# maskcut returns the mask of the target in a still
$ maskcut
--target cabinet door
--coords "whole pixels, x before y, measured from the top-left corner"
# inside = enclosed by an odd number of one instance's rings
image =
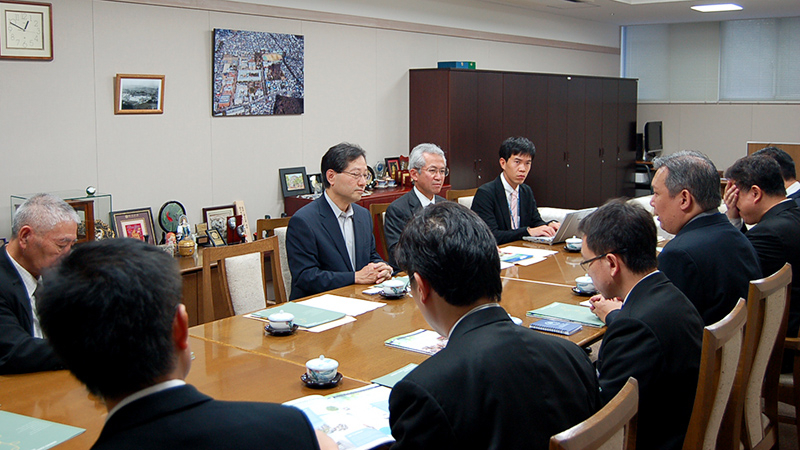
[[[563,182],[563,186],[566,196],[564,205],[568,208],[577,209],[583,207],[584,203],[585,170],[586,136],[586,77],[567,77],[567,127],[566,132],[567,150],[565,162],[566,176]]]
[[[478,132],[477,126],[478,120],[478,78],[476,73],[464,71],[448,71],[450,78],[449,103],[448,109],[449,119],[449,157],[447,162],[451,169],[449,180],[453,189],[466,189],[478,186],[477,182],[476,171]]]
[[[605,198],[605,193],[609,188],[605,186],[607,174],[610,170],[612,177],[616,170],[614,161],[607,165],[604,155],[604,124],[603,120],[606,116],[604,106],[604,86],[605,80],[590,77],[586,82],[586,109],[585,164],[584,177],[585,181],[584,190],[584,207],[601,205]],[[612,180],[610,190],[616,189],[616,183]],[[614,120],[614,136],[616,136],[616,120]]]
[[[620,79],[619,84],[619,100],[618,145],[619,149],[617,155],[617,179],[619,195],[633,197],[635,193],[635,185],[634,181],[636,148],[635,144],[637,109],[638,81],[634,79]]]
[[[499,72],[478,72],[477,97],[478,111],[477,124],[478,136],[475,151],[475,186],[479,186],[493,179],[499,173],[498,151],[501,144],[505,138],[503,134],[503,74]]]
[[[449,83],[449,75],[447,71],[427,70],[411,70],[409,85],[409,113],[410,149],[421,143],[431,142],[440,146],[445,152],[449,161],[448,117]]]
[[[547,183],[544,198],[536,202],[542,206],[566,207],[566,197],[565,183],[567,183],[566,157],[567,149],[567,100],[568,83],[565,76],[552,75],[547,77],[547,141],[545,151],[548,156],[546,161],[547,175]]]
[[[618,140],[619,124],[619,80],[603,80],[603,90],[602,113],[603,117],[602,128],[602,156],[603,169],[601,177],[601,201],[598,205],[609,199],[623,195],[619,178],[624,175],[624,170],[621,174],[618,169],[618,165],[620,148]]]

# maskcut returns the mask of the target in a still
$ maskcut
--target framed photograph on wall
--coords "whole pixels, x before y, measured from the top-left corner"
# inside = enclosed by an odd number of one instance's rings
[[[165,76],[163,75],[122,74],[117,74],[115,78],[115,95],[114,114],[163,114]]]
[[[229,205],[207,207],[202,209],[203,218],[207,224],[209,231],[213,229],[218,231],[220,233],[227,233],[227,226],[226,222],[228,217],[235,215],[234,205]]]
[[[110,212],[111,220],[114,226],[114,230],[117,236],[123,238],[127,237],[141,240],[155,245],[154,224],[151,208],[144,208]]]
[[[279,169],[279,178],[280,178],[283,195],[285,197],[307,194],[310,192],[309,180],[307,180],[305,167],[297,167],[293,168]]]

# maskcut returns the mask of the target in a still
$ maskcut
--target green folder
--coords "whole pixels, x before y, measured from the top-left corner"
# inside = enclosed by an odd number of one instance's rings
[[[12,413],[5,411],[0,411],[0,443],[10,443],[10,448],[16,448],[22,450],[47,449],[59,444],[84,432],[84,429],[49,421]]]
[[[294,323],[301,327],[309,328],[337,320],[345,316],[345,314],[314,307],[304,305],[292,302],[287,302],[271,308],[252,313],[252,315],[257,317],[266,318],[270,315],[281,311],[294,314]]]
[[[602,327],[606,325],[588,308],[583,306],[554,302],[554,303],[538,309],[527,312],[527,316],[536,317],[554,318],[576,322],[586,325],[596,327]]]
[[[386,387],[393,388],[395,384],[401,380],[409,373],[414,370],[417,366],[417,364],[411,363],[405,366],[386,375],[379,377],[375,379],[371,380],[372,383],[379,384]]]

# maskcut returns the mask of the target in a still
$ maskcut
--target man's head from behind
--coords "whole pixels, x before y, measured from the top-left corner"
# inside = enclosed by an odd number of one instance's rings
[[[28,199],[20,205],[14,215],[12,223],[12,256],[34,276],[39,276],[43,270],[52,266],[61,258],[69,252],[77,237],[77,224],[81,220],[73,208],[63,200],[50,194],[38,194]]]
[[[790,155],[781,149],[774,147],[766,147],[753,153],[753,156],[768,156],[774,159],[779,165],[782,178],[785,183],[789,182],[793,183],[796,179],[796,172],[795,163]]]
[[[531,141],[523,137],[511,137],[502,142],[499,152],[500,164],[506,179],[514,188],[523,183],[529,172],[532,165],[532,161],[535,156],[535,146]]]
[[[450,305],[459,306],[469,306],[484,298],[499,302],[502,291],[499,256],[494,238],[485,223],[472,210],[453,202],[441,202],[421,209],[406,225],[395,251],[395,256],[401,270],[406,271],[411,279],[417,274],[429,283],[434,291]]]
[[[675,235],[691,218],[702,212],[718,208],[721,202],[720,181],[719,174],[713,162],[701,153],[693,151],[682,151],[670,155],[658,158],[653,162],[656,173],[652,181],[653,195],[651,202],[664,230]]]
[[[431,198],[440,192],[448,172],[444,153],[436,144],[424,143],[416,146],[409,155],[409,173],[415,185],[419,191],[427,197]]]
[[[741,216],[747,224],[757,223],[768,209],[776,203],[785,199],[786,193],[779,165],[772,157],[765,155],[755,155],[755,154],[738,159],[725,173],[729,183],[733,182],[739,191],[736,205]]]
[[[188,355],[179,355],[175,341],[185,337],[174,325],[181,319],[186,327],[185,309],[180,305],[182,283],[175,260],[158,248],[135,239],[112,239],[90,242],[77,247],[54,271],[43,295],[37,302],[37,308],[44,334],[72,372],[94,394],[107,399],[118,399],[161,381],[177,369],[188,374],[189,360]],[[188,347],[179,350],[189,353]]]

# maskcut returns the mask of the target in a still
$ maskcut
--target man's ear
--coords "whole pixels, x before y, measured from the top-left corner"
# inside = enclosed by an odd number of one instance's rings
[[[20,229],[17,236],[18,241],[20,246],[23,250],[27,248],[29,239],[33,236],[34,232],[31,226],[27,225],[23,225]]]
[[[754,204],[756,204],[760,202],[763,198],[763,191],[759,186],[755,185],[753,185],[746,195],[750,195]]]
[[[415,273],[414,276],[415,283],[417,287],[417,290],[420,296],[419,301],[422,303],[426,303],[430,300],[431,286],[429,282],[418,273]]]
[[[179,304],[174,317],[172,327],[172,334],[173,342],[177,349],[182,350],[186,350],[189,345],[188,340],[189,336],[188,329],[188,314],[184,304]]]
[[[605,257],[608,261],[610,274],[612,277],[616,276],[620,273],[621,269],[622,260],[621,260],[620,256],[614,253],[610,253]]]
[[[683,212],[689,211],[694,203],[694,199],[690,192],[686,189],[683,189],[677,194],[680,199],[680,207]]]

